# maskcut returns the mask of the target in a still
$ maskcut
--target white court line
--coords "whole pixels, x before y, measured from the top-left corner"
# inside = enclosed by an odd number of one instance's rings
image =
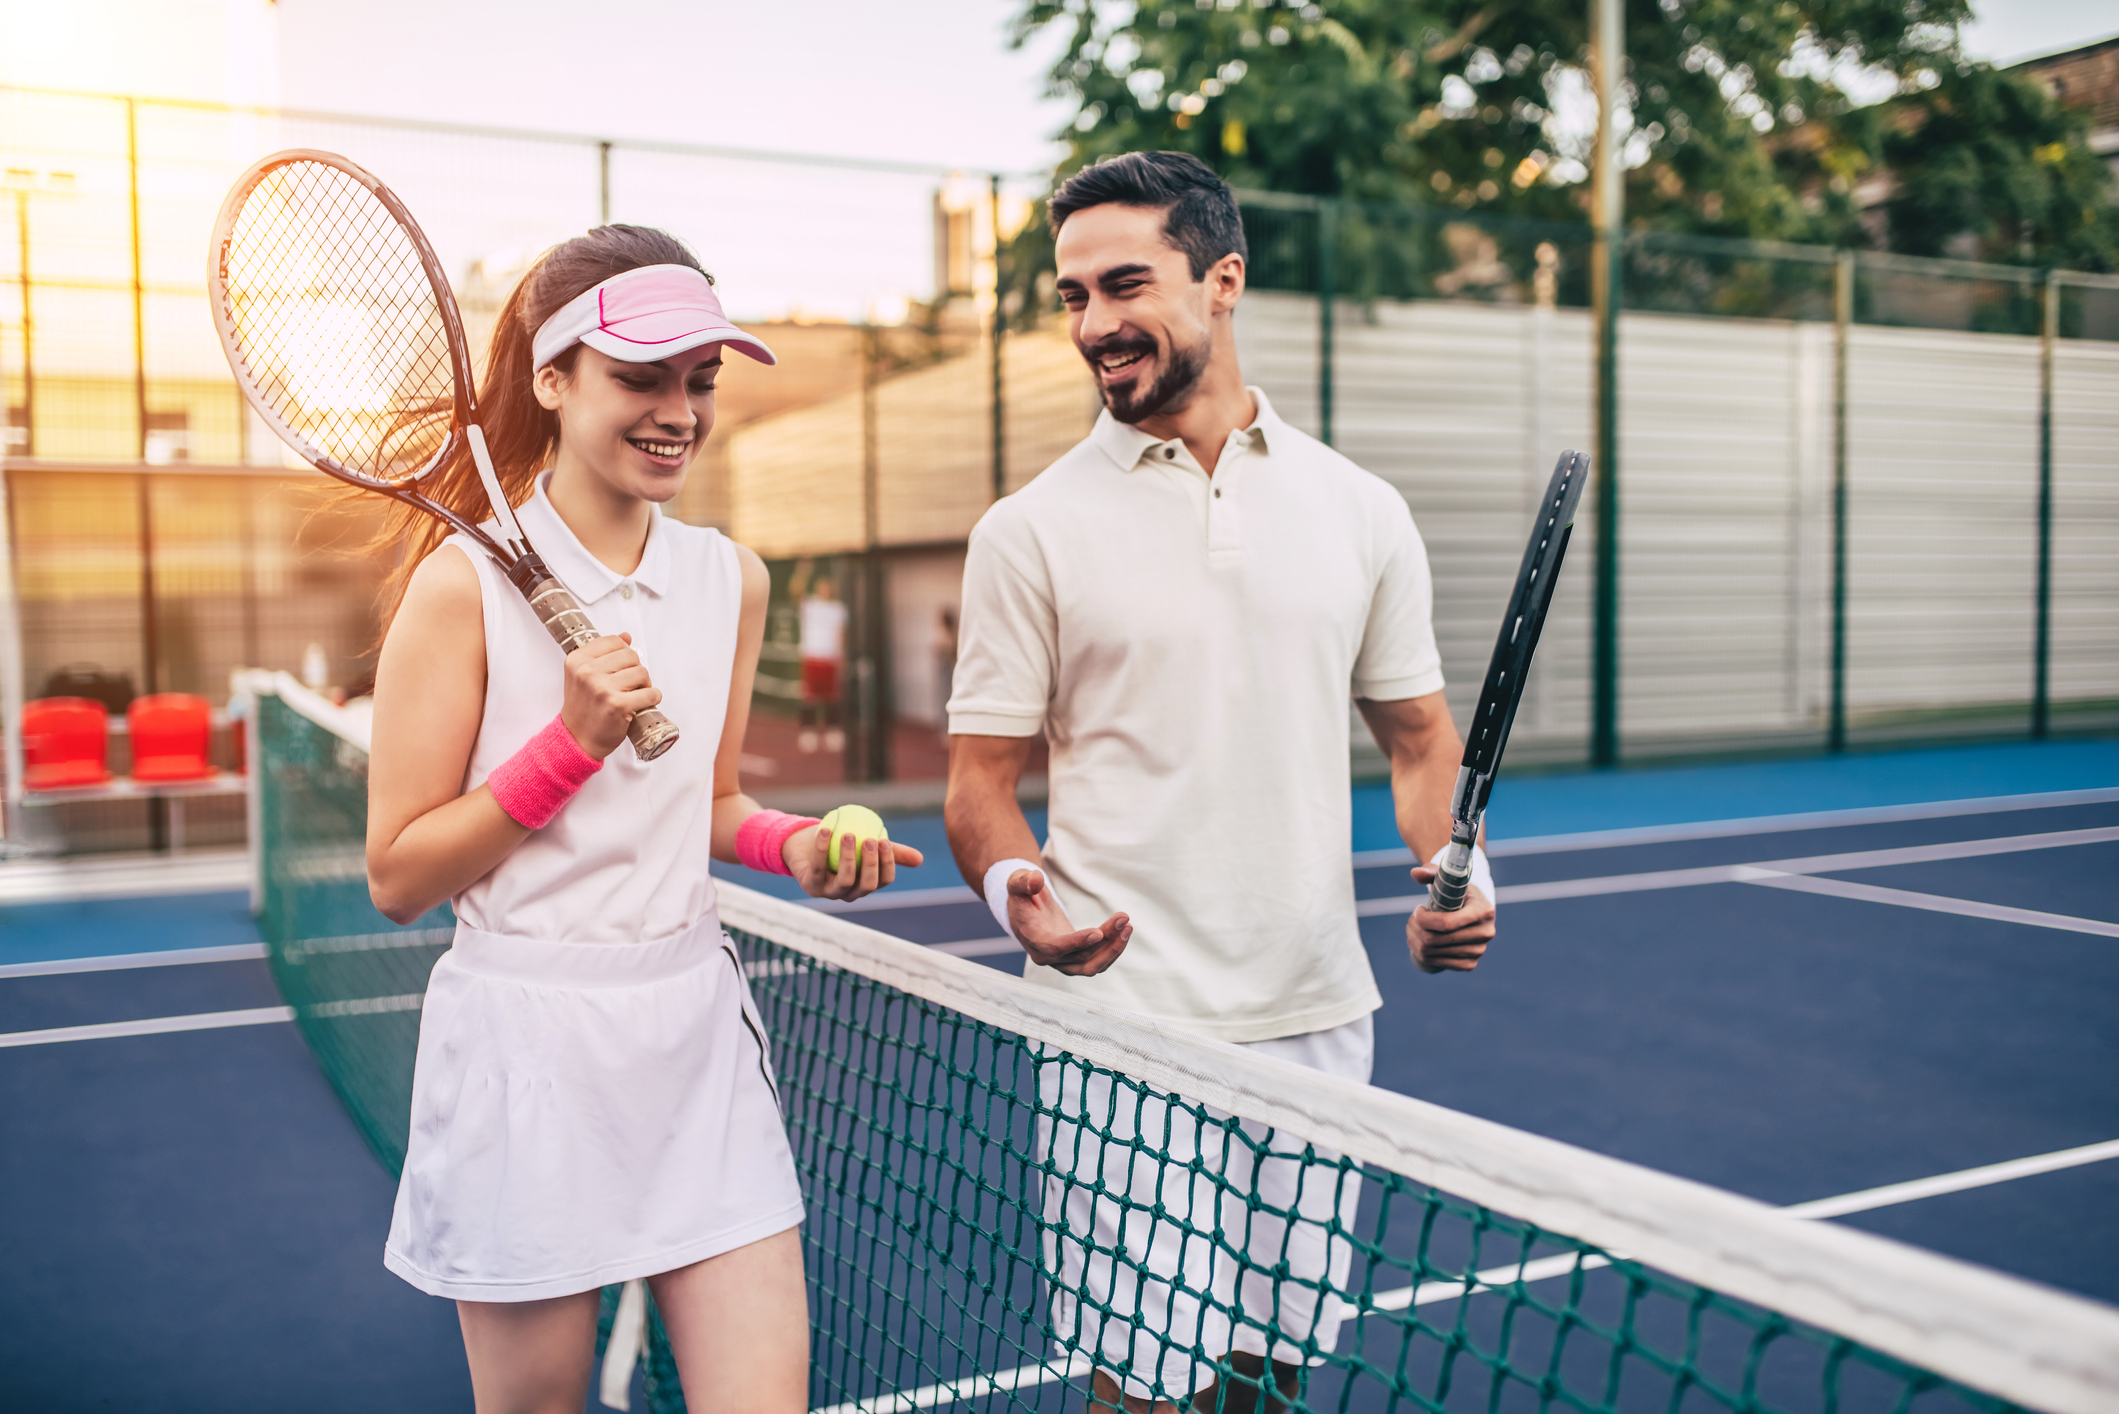
[[[1021,944],[1013,937],[989,937],[967,940],[922,945],[932,951],[939,952],[962,958],[976,958],[1022,952]]]
[[[265,958],[266,950],[263,944],[254,943],[199,948],[51,960],[0,965],[0,979],[126,969],[215,963]]]
[[[1611,848],[1645,844],[1796,831],[2103,803],[2119,800],[2119,786],[2068,791],[2039,793],[1893,806],[1870,807],[1539,836],[1493,839],[1485,847],[1489,857]],[[1354,856],[1356,869],[1414,863],[1410,850],[1401,848],[1358,852]]]
[[[1874,886],[1841,880],[1789,875],[1744,880],[1756,885],[1832,897],[2106,937],[2119,937],[2119,924],[2071,916],[2054,914],[1938,895]]]
[[[2104,1142],[1786,1206],[1779,1210],[1790,1216],[1814,1220],[1861,1212],[2118,1158],[2119,1141]],[[1520,1282],[1535,1282],[1581,1270],[1593,1270],[1609,1265],[1609,1256],[1558,1254],[1551,1257],[1486,1269],[1476,1274],[1469,1290],[1474,1293]],[[1467,1295],[1466,1282],[1428,1282],[1375,1295],[1370,1304],[1376,1309],[1397,1310]]]
[[[1780,1211],[1790,1216],[1815,1220],[1875,1209],[2088,1164],[2119,1158],[2119,1139],[1785,1206]],[[816,1409],[811,1414],[898,1414],[950,1404],[989,1393],[1010,1391],[1079,1377],[1089,1372],[1093,1364],[1078,1352],[1065,1357],[990,1374],[978,1374],[903,1392]],[[1359,1309],[1397,1311],[1523,1283],[1531,1283],[1608,1266],[1611,1258],[1596,1254],[1567,1253],[1480,1270],[1470,1281],[1435,1281],[1374,1293]]]
[[[2119,840],[2119,826],[1798,858],[1498,886],[1496,902],[1533,902],[1739,882],[1803,889],[1809,885],[1785,882],[1793,876],[2077,846]],[[1902,891],[1878,891],[1860,896],[1880,901],[1986,917],[2002,916],[1988,911],[1996,906]],[[1358,901],[1356,915],[1363,917],[1404,915],[1427,900],[1424,893]],[[2059,919],[2064,916],[2014,910],[2006,921],[2022,922]],[[2064,925],[2071,930],[2098,933],[2110,926],[2092,920],[2070,920]],[[1882,899],[1882,893],[1904,894],[1898,899]],[[2045,921],[2039,926],[2060,927],[2061,923]],[[1937,901],[1914,904],[1915,899]]]
[[[799,905],[833,913],[845,913],[930,906],[983,901],[969,887],[961,885],[913,889],[887,888],[850,902],[808,897],[791,901]]]
[[[167,896],[247,890],[252,880],[247,852],[215,849],[181,854],[126,854],[96,857],[12,859],[0,863],[0,903],[23,904],[77,900]]]
[[[293,1008],[285,1006],[269,1007],[7,1033],[0,1033],[0,1048],[4,1048],[278,1023],[292,1021],[295,1016]]]

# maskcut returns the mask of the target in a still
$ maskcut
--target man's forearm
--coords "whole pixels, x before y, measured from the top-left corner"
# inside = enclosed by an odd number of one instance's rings
[[[946,833],[961,874],[974,891],[983,891],[985,872],[996,862],[1007,858],[1039,859],[1039,846],[1016,797],[1016,788],[1029,755],[1030,739],[958,736],[951,739],[951,766],[944,813]]]
[[[1457,754],[1444,750],[1429,750],[1416,756],[1406,753],[1392,762],[1392,786],[1397,824],[1401,837],[1421,862],[1429,859],[1449,842],[1451,827],[1451,800],[1460,759]]]
[[[1421,861],[1429,860],[1449,841],[1451,826],[1450,806],[1464,745],[1439,691],[1426,697],[1393,702],[1360,701],[1359,709],[1389,761],[1396,822],[1402,839]]]

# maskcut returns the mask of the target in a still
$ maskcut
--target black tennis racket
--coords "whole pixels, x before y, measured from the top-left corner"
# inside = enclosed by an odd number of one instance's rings
[[[499,485],[478,420],[472,365],[456,302],[438,258],[404,204],[379,180],[344,157],[316,150],[289,150],[264,158],[243,174],[225,200],[214,228],[207,275],[215,324],[241,393],[275,432],[318,470],[438,517],[490,553],[566,654],[599,636],[593,624],[529,543]],[[496,529],[492,535],[416,488],[467,446],[487,495]],[[640,760],[654,760],[677,741],[678,727],[650,708],[634,715],[627,733]]]
[[[1453,912],[1463,906],[1471,875],[1472,854],[1505,744],[1519,705],[1529,669],[1571,533],[1574,512],[1587,479],[1588,457],[1573,451],[1562,452],[1540,506],[1467,735],[1466,748],[1453,793],[1451,838],[1430,888],[1430,909]]]

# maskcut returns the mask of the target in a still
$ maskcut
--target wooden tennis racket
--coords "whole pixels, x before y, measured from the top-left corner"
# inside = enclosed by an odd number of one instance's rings
[[[224,202],[214,227],[207,274],[214,322],[236,380],[247,401],[283,440],[321,472],[438,517],[491,555],[566,654],[601,635],[530,544],[501,489],[478,420],[472,366],[458,307],[438,258],[407,208],[380,180],[342,156],[317,150],[288,150],[264,158],[242,174]],[[422,481],[467,447],[487,495],[495,526],[492,534],[419,491]],[[680,730],[657,709],[635,714],[627,733],[640,760],[654,760],[676,742]]]

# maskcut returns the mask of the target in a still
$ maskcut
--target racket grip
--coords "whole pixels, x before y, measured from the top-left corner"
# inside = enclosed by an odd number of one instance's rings
[[[1472,871],[1472,844],[1453,839],[1440,858],[1435,879],[1430,883],[1429,909],[1440,912],[1456,911],[1463,906],[1469,889]]]
[[[534,555],[526,555],[510,576],[563,653],[567,655],[601,635],[574,598]],[[640,761],[652,761],[664,753],[679,739],[680,729],[658,709],[648,708],[633,715],[627,734]]]

